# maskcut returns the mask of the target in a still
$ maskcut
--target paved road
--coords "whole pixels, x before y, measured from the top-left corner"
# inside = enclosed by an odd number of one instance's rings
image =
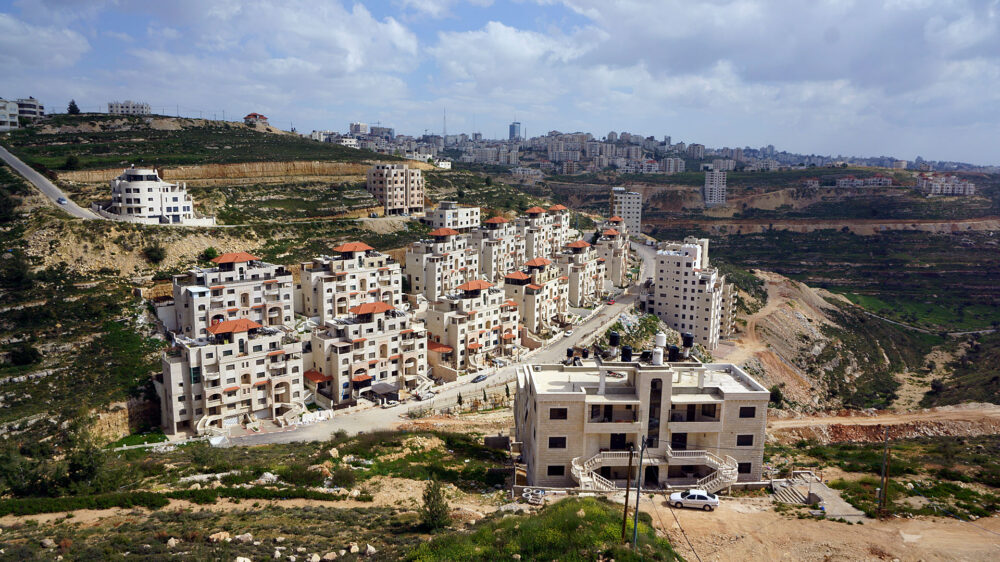
[[[0,156],[3,160],[37,188],[57,206],[73,216],[84,219],[96,219],[100,218],[89,210],[79,206],[47,179],[1,146],[0,147]],[[60,205],[57,201],[61,196],[67,200],[66,205]]]
[[[600,331],[601,327],[610,322],[632,307],[637,298],[637,289],[633,286],[628,292],[617,298],[614,305],[605,305],[598,313],[574,328],[574,333],[535,353],[526,359],[501,369],[481,383],[471,383],[474,374],[464,376],[456,383],[451,383],[435,389],[437,395],[434,402],[451,403],[459,392],[464,396],[479,396],[485,388],[512,381],[516,378],[517,369],[528,363],[551,363],[564,360],[567,347],[578,345]],[[229,439],[233,445],[252,445],[327,440],[335,431],[342,430],[350,434],[390,429],[402,421],[406,412],[426,407],[426,403],[412,401],[389,409],[375,408],[339,415],[328,421],[307,425],[301,425],[292,430],[252,435]],[[643,260],[642,272],[652,272],[655,257],[655,248],[633,243],[633,248]]]

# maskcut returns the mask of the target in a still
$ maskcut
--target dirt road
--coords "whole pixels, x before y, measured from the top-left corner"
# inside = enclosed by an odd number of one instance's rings
[[[868,560],[1000,560],[1000,518],[979,519],[974,525],[947,518],[892,519],[885,521],[870,521],[860,525],[796,518],[774,512],[769,499],[763,498],[724,500],[719,509],[710,513],[692,510],[674,510],[680,526],[675,521],[670,509],[658,498],[654,501],[647,498],[642,503],[643,510],[652,514],[654,526],[665,532],[678,552],[688,560],[700,559],[704,561],[793,560],[849,561]],[[693,545],[693,550],[680,530],[681,526]]]

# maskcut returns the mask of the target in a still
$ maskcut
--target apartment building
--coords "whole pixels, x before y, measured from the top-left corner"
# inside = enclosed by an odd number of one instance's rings
[[[214,323],[203,336],[193,338],[180,334],[172,336],[173,345],[162,355],[162,372],[153,379],[160,401],[161,421],[164,432],[171,435],[179,433],[222,433],[239,424],[253,425],[261,420],[271,420],[279,425],[290,423],[305,410],[302,365],[302,344],[278,328],[264,326],[250,319],[242,318]]]
[[[605,261],[598,256],[592,245],[583,240],[579,240],[566,244],[564,251],[556,256],[556,261],[564,276],[568,277],[569,291],[569,305],[575,307],[583,307],[597,305],[604,295]]]
[[[482,227],[469,233],[470,246],[478,249],[480,276],[490,282],[499,283],[507,273],[513,271],[525,261],[525,239],[513,223],[502,217],[496,216],[484,221]]]
[[[614,216],[598,228],[594,245],[595,251],[599,258],[604,260],[605,268],[605,278],[611,281],[616,287],[625,287],[628,283],[628,270],[629,242],[627,234],[628,228],[621,217]]]
[[[564,275],[560,267],[547,258],[536,258],[525,263],[523,269],[510,272],[505,276],[504,291],[508,300],[516,303],[523,326],[529,331],[536,334],[564,325],[567,321],[569,301],[569,278]]]
[[[920,174],[917,181],[917,187],[929,195],[954,196],[970,196],[975,195],[976,185],[970,181],[961,179],[953,175]]]
[[[503,290],[484,280],[476,280],[457,286],[456,292],[442,296],[430,304],[425,319],[428,336],[427,346],[429,361],[437,378],[453,381],[461,371],[488,368],[490,358],[513,355],[520,344],[519,323],[520,319],[517,304],[506,298]]]
[[[349,242],[333,248],[334,255],[317,257],[308,262],[301,263],[300,283],[301,287],[301,313],[310,317],[318,317],[318,324],[323,325],[336,318],[347,316],[352,308],[365,303],[380,301],[397,308],[404,306],[402,283],[402,271],[400,265],[390,257],[361,242]]]
[[[664,172],[668,174],[683,173],[686,168],[686,163],[684,159],[680,158],[664,158],[661,167]]]
[[[757,481],[761,479],[769,391],[733,364],[702,364],[695,362],[662,362],[663,347],[653,350],[653,363],[625,361],[598,363],[586,360],[582,366],[550,365],[528,365],[518,368],[515,402],[513,452],[519,456],[529,486],[562,487],[607,491],[623,488],[641,474],[642,487],[694,486],[714,493],[738,481]],[[647,445],[639,467],[639,450],[643,442]],[[629,449],[637,453],[630,464]]]
[[[186,192],[186,184],[180,183],[176,184],[163,181],[155,169],[136,168],[132,166],[110,181],[112,200],[93,204],[91,209],[107,219],[144,224],[164,224],[198,226],[215,226],[215,217],[201,217],[195,212],[193,198]]]
[[[382,398],[398,399],[401,390],[412,389],[429,375],[424,325],[386,302],[374,301],[351,307],[347,314],[326,321],[321,329],[314,330],[311,335],[311,367],[305,373],[305,385],[320,406],[330,408],[353,403],[361,396],[377,401]]]
[[[852,175],[845,176],[837,178],[835,184],[839,188],[883,187],[888,187],[892,185],[892,178],[879,174],[873,176],[864,178],[857,178]]]
[[[450,228],[463,234],[480,227],[480,206],[462,206],[453,201],[442,201],[437,208],[427,212],[423,222],[434,228]]]
[[[126,100],[123,102],[114,101],[107,104],[107,113],[119,115],[149,115],[151,111],[150,105],[147,103],[135,102],[131,100]]]
[[[726,182],[726,171],[721,171],[711,170],[706,172],[703,193],[704,203],[706,207],[720,206],[726,204],[726,193],[727,189]]]
[[[732,332],[735,320],[735,291],[726,289],[725,276],[709,266],[708,249],[709,240],[689,237],[682,243],[662,243],[656,255],[656,268],[653,275],[653,293],[647,296],[646,310],[656,315],[674,330],[692,333],[697,341],[707,349],[712,350],[717,346],[720,336],[729,336]]]
[[[268,125],[268,118],[260,113],[252,112],[244,117],[244,124],[251,127],[254,127],[258,124]]]
[[[439,228],[428,233],[432,238],[415,242],[408,247],[405,256],[405,271],[412,294],[421,295],[429,301],[433,301],[442,295],[454,292],[457,287],[479,277],[479,249],[470,246],[468,237],[453,229]]]
[[[290,326],[293,320],[293,297],[294,285],[291,273],[282,266],[264,262],[259,258],[245,252],[235,252],[220,255],[212,260],[217,266],[209,268],[196,267],[182,274],[174,275],[172,280],[173,308],[165,308],[160,316],[168,331],[194,339],[209,337],[211,327],[222,322],[241,320],[253,321],[267,327]]]
[[[731,159],[713,159],[712,164],[712,169],[718,171],[734,171],[736,166],[736,161]]]
[[[34,120],[45,117],[44,106],[36,99],[29,96],[29,98],[21,98],[17,100],[19,116]]]
[[[5,131],[19,128],[19,107],[16,101],[11,101],[0,98],[0,131]]]
[[[411,168],[406,164],[377,164],[369,169],[367,173],[366,189],[384,206],[386,215],[403,215],[418,214],[424,212],[424,179],[419,169]]]
[[[700,160],[705,158],[705,146],[701,144],[693,143],[688,145],[686,151],[688,156],[694,159]]]
[[[623,218],[628,228],[628,232],[622,232],[626,239],[629,233],[637,235],[641,234],[641,222],[643,201],[640,193],[628,191],[624,188],[620,187],[613,187],[611,194],[611,216]]]
[[[536,206],[526,210],[524,215],[518,218],[517,227],[525,241],[525,257],[530,260],[539,257],[550,257],[558,253],[565,244],[570,241],[575,233],[570,225],[571,216],[568,210],[564,205],[554,205],[547,209]]]

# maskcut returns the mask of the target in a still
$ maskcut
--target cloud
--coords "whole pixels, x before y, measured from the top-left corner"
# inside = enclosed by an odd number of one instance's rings
[[[31,25],[8,14],[0,13],[0,71],[5,72],[27,69],[62,68],[72,65],[90,50],[89,42],[77,32],[65,28]]]

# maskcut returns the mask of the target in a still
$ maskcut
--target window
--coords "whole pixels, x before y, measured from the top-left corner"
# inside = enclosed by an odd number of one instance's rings
[[[550,408],[550,412],[549,417],[550,420],[567,420],[567,408]]]
[[[547,465],[547,476],[565,476],[565,465]]]
[[[548,444],[548,448],[553,449],[565,449],[566,447],[567,437],[549,437]]]
[[[751,433],[750,435],[737,435],[736,444],[738,446],[753,446],[754,437]]]
[[[756,418],[756,407],[740,407],[739,414],[739,418]]]
[[[738,474],[747,474],[751,473],[752,463],[748,462],[743,463],[738,463]]]

